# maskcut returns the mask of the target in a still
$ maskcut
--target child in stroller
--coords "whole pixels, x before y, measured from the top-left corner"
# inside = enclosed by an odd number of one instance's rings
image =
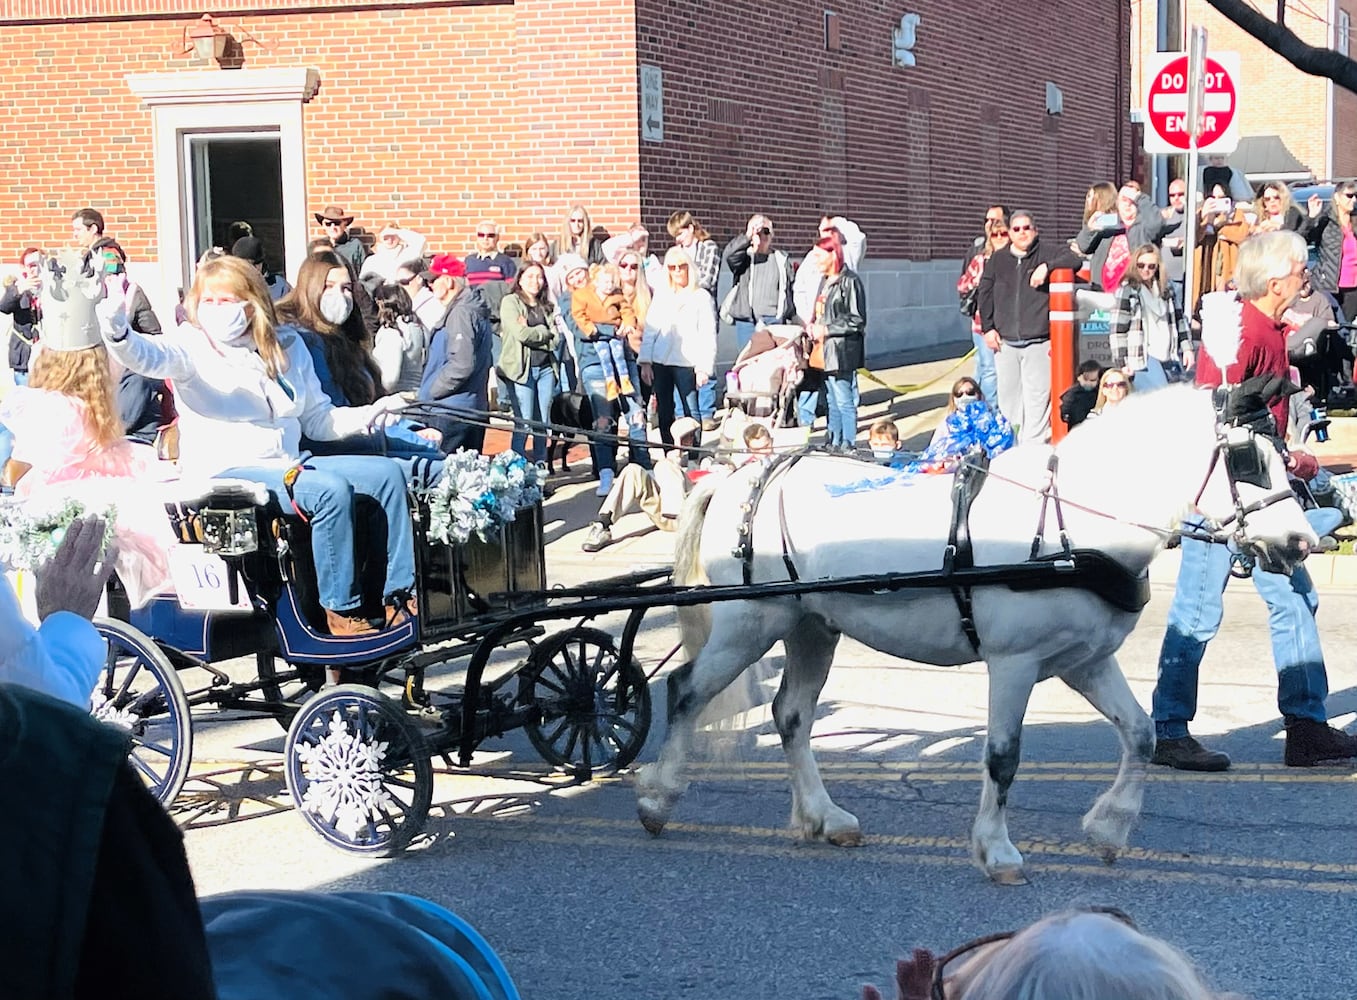
[[[797,388],[801,381],[805,367],[802,328],[794,323],[758,327],[747,345],[743,348],[726,377],[726,399],[729,407],[740,409],[746,416],[769,419],[771,427],[788,426],[793,419]]]

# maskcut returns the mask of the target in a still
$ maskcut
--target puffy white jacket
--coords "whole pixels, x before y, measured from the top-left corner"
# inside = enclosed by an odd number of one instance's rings
[[[334,407],[320,387],[308,349],[299,336],[280,337],[289,367],[275,379],[269,377],[262,358],[252,348],[220,346],[195,326],[185,324],[160,336],[146,337],[129,328],[124,339],[118,340],[105,329],[105,344],[111,355],[128,369],[149,377],[172,380],[179,414],[181,470],[186,474],[208,477],[235,466],[289,465],[298,460],[302,433],[315,440],[333,440],[366,431],[371,419],[399,402],[399,397],[389,397],[364,407]]]
[[[656,294],[647,312],[641,346],[638,357],[639,362],[691,368],[709,375],[714,374],[717,345],[716,322],[712,297],[702,289],[675,292],[664,289]]]

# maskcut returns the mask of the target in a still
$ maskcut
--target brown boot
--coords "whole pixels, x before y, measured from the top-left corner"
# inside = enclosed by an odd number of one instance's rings
[[[330,635],[347,637],[374,634],[378,631],[367,619],[360,616],[352,616],[325,608],[326,625]]]
[[[400,626],[416,619],[418,611],[415,597],[408,595],[404,596],[396,595],[388,599],[388,603],[386,611],[385,628],[392,628]]]
[[[1284,755],[1284,764],[1289,767],[1312,767],[1327,763],[1345,763],[1357,756],[1357,737],[1318,721],[1303,719],[1291,719],[1286,722],[1286,735]]]

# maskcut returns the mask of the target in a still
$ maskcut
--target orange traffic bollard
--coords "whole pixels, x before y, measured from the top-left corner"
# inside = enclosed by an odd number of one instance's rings
[[[1059,442],[1069,430],[1059,413],[1059,398],[1074,382],[1076,357],[1074,275],[1072,269],[1060,268],[1052,270],[1049,280],[1049,308],[1052,426],[1052,442]]]

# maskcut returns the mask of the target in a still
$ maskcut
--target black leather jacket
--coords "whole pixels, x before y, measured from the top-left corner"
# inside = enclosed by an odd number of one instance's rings
[[[825,372],[830,375],[848,375],[863,366],[865,358],[866,298],[864,286],[859,276],[853,270],[845,268],[834,283],[826,289],[822,322],[826,328],[824,346]]]

